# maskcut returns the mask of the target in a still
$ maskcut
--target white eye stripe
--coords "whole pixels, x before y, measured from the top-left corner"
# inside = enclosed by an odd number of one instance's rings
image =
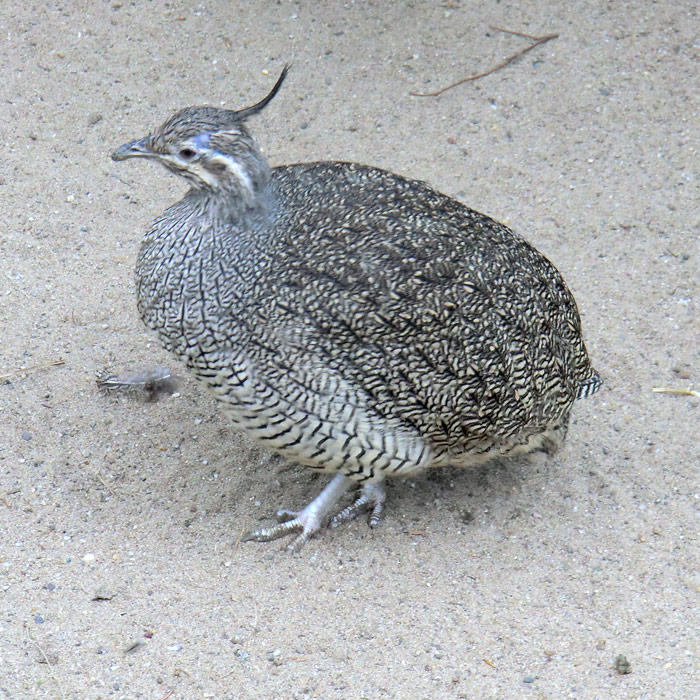
[[[162,158],[168,161],[168,167],[172,170],[195,182],[199,181],[213,190],[217,190],[222,186],[221,177],[222,173],[207,168],[207,164],[216,166],[224,170],[235,180],[239,187],[240,194],[245,201],[249,203],[255,201],[256,193],[252,179],[243,165],[233,157],[219,152],[209,152],[203,160],[195,159],[185,160],[179,153],[166,155]]]
[[[218,153],[210,159],[211,163],[223,165],[230,173],[232,173],[241,186],[252,200],[255,194],[252,181],[245,169],[233,158],[221,153]]]

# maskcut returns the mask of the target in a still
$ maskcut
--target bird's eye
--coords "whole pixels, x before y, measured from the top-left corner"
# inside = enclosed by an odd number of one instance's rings
[[[183,158],[187,160],[193,158],[196,154],[194,150],[190,148],[184,148],[179,151],[179,155]]]

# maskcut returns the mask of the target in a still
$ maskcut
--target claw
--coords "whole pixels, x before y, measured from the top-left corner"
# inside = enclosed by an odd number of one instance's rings
[[[370,510],[370,515],[368,521],[369,526],[373,528],[379,525],[382,518],[386,496],[385,489],[383,483],[363,485],[360,495],[354,502],[332,518],[330,526],[334,528],[357,517],[362,512]]]
[[[297,513],[286,509],[279,510],[277,515],[281,522],[271,527],[258,529],[245,535],[242,540],[264,542],[283,537],[289,534],[299,533],[297,537],[288,545],[287,550],[294,552],[299,551],[310,538],[321,530],[330,511],[341,496],[353,483],[351,479],[339,474],[334,477],[318,496],[302,510]]]
[[[299,517],[295,517],[268,528],[262,528],[246,534],[241,541],[253,541],[264,542],[269,541],[295,533],[300,533],[286,548],[289,552],[296,552],[320,529],[320,525],[317,527],[306,519],[303,520]]]
[[[241,541],[252,541],[265,542],[293,534],[298,534],[286,548],[289,552],[297,552],[317,533],[321,530],[328,520],[331,511],[339,499],[354,482],[344,475],[336,475],[319,495],[301,511],[282,509],[277,511],[278,524],[265,528],[258,529],[245,535]],[[364,511],[370,510],[369,523],[370,527],[376,527],[381,519],[386,498],[385,489],[382,483],[363,485],[359,496],[355,501],[332,518],[331,527],[336,527],[351,520]]]

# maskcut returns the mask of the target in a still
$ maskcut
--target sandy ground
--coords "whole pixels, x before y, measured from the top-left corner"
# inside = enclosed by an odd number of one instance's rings
[[[699,388],[699,15],[696,2],[346,2],[136,2],[7,3],[0,17],[2,39],[0,299],[0,698],[241,698],[688,699],[700,694],[700,593],[698,445],[700,398],[652,393],[654,387]],[[280,96],[250,125],[273,163],[323,159],[358,160],[424,180],[521,231],[558,265],[578,298],[590,352],[606,383],[600,394],[577,404],[566,448],[544,464],[513,460],[472,471],[442,471],[390,486],[388,518],[373,532],[361,521],[325,534],[293,557],[274,544],[239,543],[240,534],[281,505],[300,506],[320,489],[325,479],[277,461],[233,431],[212,402],[185,377],[178,396],[154,402],[100,394],[94,382],[95,371],[172,363],[136,316],[132,271],[140,236],[152,218],[183,193],[185,184],[150,165],[110,162],[113,147],[144,134],[179,107],[205,102],[239,108],[262,98],[287,60],[294,66]],[[410,97],[409,91],[433,89],[496,65],[529,42],[488,28],[492,24],[535,35],[560,34],[502,70],[433,99]],[[632,664],[628,675],[613,668],[620,653]]]

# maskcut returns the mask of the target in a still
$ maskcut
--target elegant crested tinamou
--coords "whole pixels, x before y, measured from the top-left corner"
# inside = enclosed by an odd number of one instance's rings
[[[325,525],[342,494],[355,483],[362,486],[355,501],[331,518],[334,526],[368,509],[370,526],[379,523],[385,500],[384,479],[438,466],[468,467],[493,457],[556,448],[564,438],[573,402],[596,391],[602,382],[588,359],[575,300],[557,269],[531,245],[508,228],[423,184],[376,168],[345,162],[318,162],[270,167],[247,129],[247,120],[271,102],[286,76],[286,67],[271,92],[259,104],[237,111],[204,106],[181,109],[147,137],[123,145],[114,152],[113,159],[141,158],[154,160],[189,181],[190,191],[156,220],[143,238],[136,268],[138,305],[143,320],[216,398],[236,426],[271,449],[300,464],[335,475],[320,495],[299,512],[279,511],[280,524],[250,533],[245,539],[265,541],[295,532],[290,549],[298,549]]]

